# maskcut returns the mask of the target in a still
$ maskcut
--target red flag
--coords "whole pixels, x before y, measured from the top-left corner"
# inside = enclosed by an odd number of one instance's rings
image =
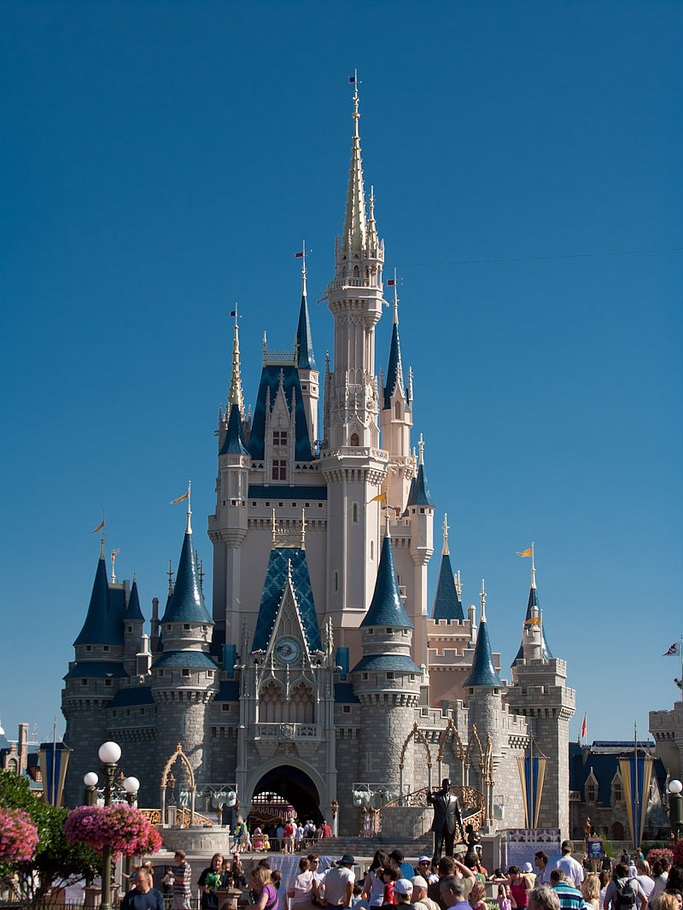
[[[395,286],[396,282],[395,283],[395,279],[390,279],[387,281],[387,285],[390,286]]]
[[[587,728],[587,715],[585,712],[581,728],[581,737],[585,739],[586,738]]]
[[[303,252],[297,252],[293,255],[295,255],[295,258],[303,258]]]

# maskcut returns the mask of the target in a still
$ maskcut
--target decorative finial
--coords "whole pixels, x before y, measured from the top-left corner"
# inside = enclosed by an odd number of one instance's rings
[[[443,534],[443,542],[442,555],[444,556],[449,555],[449,551],[448,536],[449,527],[447,523],[447,515],[448,514],[444,513],[444,521],[442,526]]]
[[[459,601],[462,599],[462,586],[461,581],[460,570],[457,570],[455,575],[454,582]]]
[[[264,329],[262,343],[263,360],[263,364],[265,367],[267,356],[267,335]]]
[[[393,274],[393,278],[387,280],[387,285],[393,288],[393,324],[398,326],[398,305],[399,299],[397,291],[398,287],[397,271],[394,267]]]
[[[306,248],[305,241],[302,241],[302,251],[294,253],[296,258],[301,260],[302,292],[302,296],[307,296],[307,283]]]
[[[227,411],[235,403],[238,407],[242,418],[244,418],[244,402],[241,377],[238,319],[239,319],[238,304],[235,302],[235,307],[230,314],[231,318],[234,318],[233,337],[232,363],[230,389],[229,388]]]
[[[531,587],[536,590],[536,585],[535,554],[534,550],[535,546],[534,542],[532,542],[531,549],[531,560],[532,558],[531,567]]]
[[[425,445],[422,433],[420,435],[418,443],[419,451],[419,465],[424,465],[424,447]]]
[[[306,526],[305,513],[305,508],[302,508],[301,517],[301,534],[300,545],[301,549],[305,549]]]
[[[486,616],[485,612],[486,602],[486,596],[484,579],[482,579],[482,584],[480,596],[481,608],[481,622],[486,622]]]
[[[173,575],[172,565],[172,561],[173,560],[169,559],[169,569],[167,573],[168,578],[169,582],[168,587],[168,597],[172,596],[174,590]]]
[[[360,81],[356,70],[349,80],[354,85],[353,102],[353,130],[351,159],[345,218],[342,240],[342,251],[361,250],[366,247],[367,228],[359,128],[359,98],[358,87]]]
[[[292,579],[292,563],[291,558],[287,560],[287,578],[291,583]]]
[[[273,506],[272,510],[271,533],[271,543],[272,547],[275,547],[276,541],[276,516],[275,509]]]
[[[111,583],[116,584],[115,565],[116,558],[120,552],[120,548],[116,548],[118,549],[113,550],[111,554]]]

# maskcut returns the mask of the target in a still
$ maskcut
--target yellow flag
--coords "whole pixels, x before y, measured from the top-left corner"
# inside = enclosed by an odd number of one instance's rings
[[[171,501],[171,504],[175,504],[183,501],[189,498],[189,491],[182,496],[178,498]]]
[[[104,518],[99,525],[94,529],[90,532],[92,533],[96,533],[103,529],[105,525],[105,523]]]
[[[532,616],[524,622],[523,626],[541,626],[541,616]]]
[[[517,550],[516,555],[517,555],[521,557],[532,557],[533,553],[533,548],[529,548],[522,552],[518,552]]]
[[[382,502],[387,503],[387,495],[386,491],[384,491],[377,495],[370,500],[366,504],[377,501],[378,502]]]

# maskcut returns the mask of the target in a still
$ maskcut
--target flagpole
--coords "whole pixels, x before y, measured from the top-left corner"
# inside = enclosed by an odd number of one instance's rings
[[[634,850],[639,849],[640,820],[639,801],[638,774],[638,755],[637,732],[637,724],[634,720],[634,755],[635,759],[634,764],[634,811],[633,842]]]

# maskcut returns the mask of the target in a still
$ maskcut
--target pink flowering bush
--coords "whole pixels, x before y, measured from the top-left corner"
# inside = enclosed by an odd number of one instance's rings
[[[158,851],[163,843],[160,835],[141,811],[126,804],[121,804],[109,807],[83,806],[73,809],[67,817],[63,830],[69,843],[81,842],[101,854],[105,846],[109,845],[114,855],[124,854],[126,856],[152,854]]]
[[[666,856],[669,860],[673,860],[673,853],[671,849],[667,848],[653,848],[648,851],[646,859],[650,866],[656,861],[661,859]]]
[[[33,858],[39,839],[37,827],[32,823],[28,813],[20,809],[8,809],[0,808],[0,863],[28,862]]]

